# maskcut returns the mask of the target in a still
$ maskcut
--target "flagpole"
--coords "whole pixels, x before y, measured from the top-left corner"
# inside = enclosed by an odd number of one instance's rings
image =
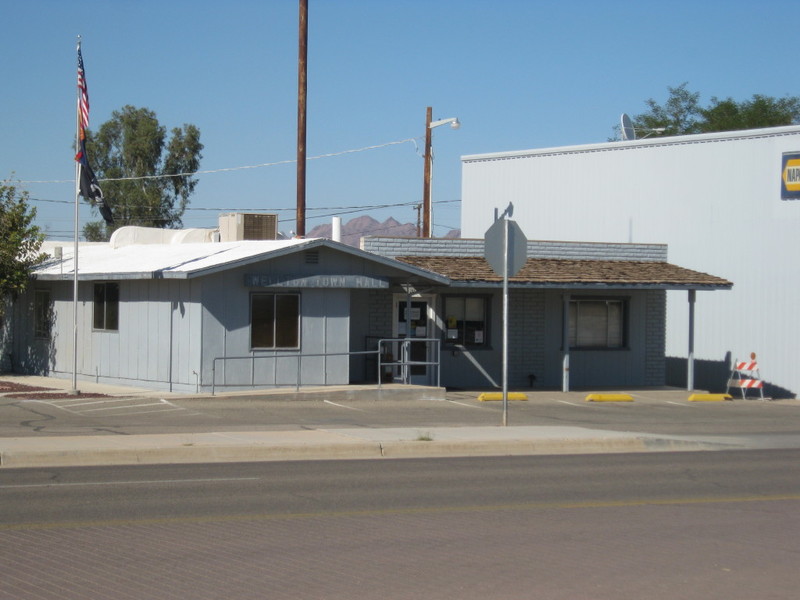
[[[78,395],[77,381],[78,345],[78,250],[79,242],[78,238],[79,220],[80,169],[80,162],[75,160],[75,188],[74,221],[73,280],[73,362],[72,385],[71,393]],[[77,86],[76,111],[76,130],[75,145],[76,156],[81,151],[80,144],[81,120],[81,89]],[[77,48],[78,55],[80,55],[81,43],[81,37],[78,35]]]

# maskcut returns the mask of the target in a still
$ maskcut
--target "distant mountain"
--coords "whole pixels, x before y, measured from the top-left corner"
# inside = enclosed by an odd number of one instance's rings
[[[417,226],[412,223],[401,224],[392,217],[381,223],[369,216],[364,215],[351,220],[341,225],[341,237],[343,243],[356,247],[360,247],[360,239],[365,236],[412,237],[417,237]],[[315,227],[305,235],[309,238],[332,238],[332,224],[322,224]],[[459,237],[461,230],[451,230],[445,237],[450,238]]]

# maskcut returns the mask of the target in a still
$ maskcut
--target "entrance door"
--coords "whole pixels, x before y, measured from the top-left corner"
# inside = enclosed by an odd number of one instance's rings
[[[433,334],[433,328],[432,297],[412,297],[409,303],[407,295],[396,295],[394,303],[394,325],[393,338],[409,338],[409,343],[398,343],[396,354],[400,360],[426,363],[432,360],[431,344],[423,341],[414,341],[414,339],[430,339]],[[434,369],[431,365],[421,364],[398,368],[395,376],[397,380],[417,385],[432,385]]]

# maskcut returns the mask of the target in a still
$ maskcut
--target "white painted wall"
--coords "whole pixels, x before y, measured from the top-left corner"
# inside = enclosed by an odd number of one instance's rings
[[[756,352],[764,379],[795,394],[800,392],[800,371],[798,364],[800,325],[796,300],[800,295],[800,256],[798,238],[800,231],[800,201],[780,200],[781,154],[800,151],[800,126],[644,140],[462,157],[462,236],[481,238],[492,222],[494,207],[501,211],[513,201],[514,217],[529,239],[617,242],[668,243],[670,263],[727,278],[735,283],[732,291],[698,293],[695,356],[699,360],[723,361],[729,352],[733,360]],[[667,356],[687,356],[688,306],[685,293],[670,292],[667,315]]]

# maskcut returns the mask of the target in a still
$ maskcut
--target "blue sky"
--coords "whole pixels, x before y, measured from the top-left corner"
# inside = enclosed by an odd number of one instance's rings
[[[307,162],[307,231],[339,214],[345,222],[363,214],[413,223],[422,194],[422,146],[426,106],[432,106],[434,118],[459,117],[461,129],[437,128],[434,134],[434,235],[460,226],[461,155],[600,142],[610,138],[621,113],[643,113],[647,97],[664,101],[668,87],[687,82],[706,104],[712,96],[744,100],[756,93],[776,96],[795,95],[796,1],[634,1],[440,0],[309,0],[308,157],[319,156],[416,138],[418,147],[412,141]],[[72,238],[77,35],[81,35],[91,105],[90,128],[95,129],[125,104],[152,109],[167,129],[189,122],[199,127],[204,148],[201,170],[207,171],[293,160],[296,154],[298,0],[160,0],[30,0],[26,2],[3,0],[0,33],[3,117],[0,121],[0,178],[22,180],[37,209],[39,225],[54,239]],[[186,227],[214,227],[219,211],[278,212],[282,231],[294,230],[296,166],[289,164],[202,174],[183,221]],[[80,222],[99,218],[83,203]]]

